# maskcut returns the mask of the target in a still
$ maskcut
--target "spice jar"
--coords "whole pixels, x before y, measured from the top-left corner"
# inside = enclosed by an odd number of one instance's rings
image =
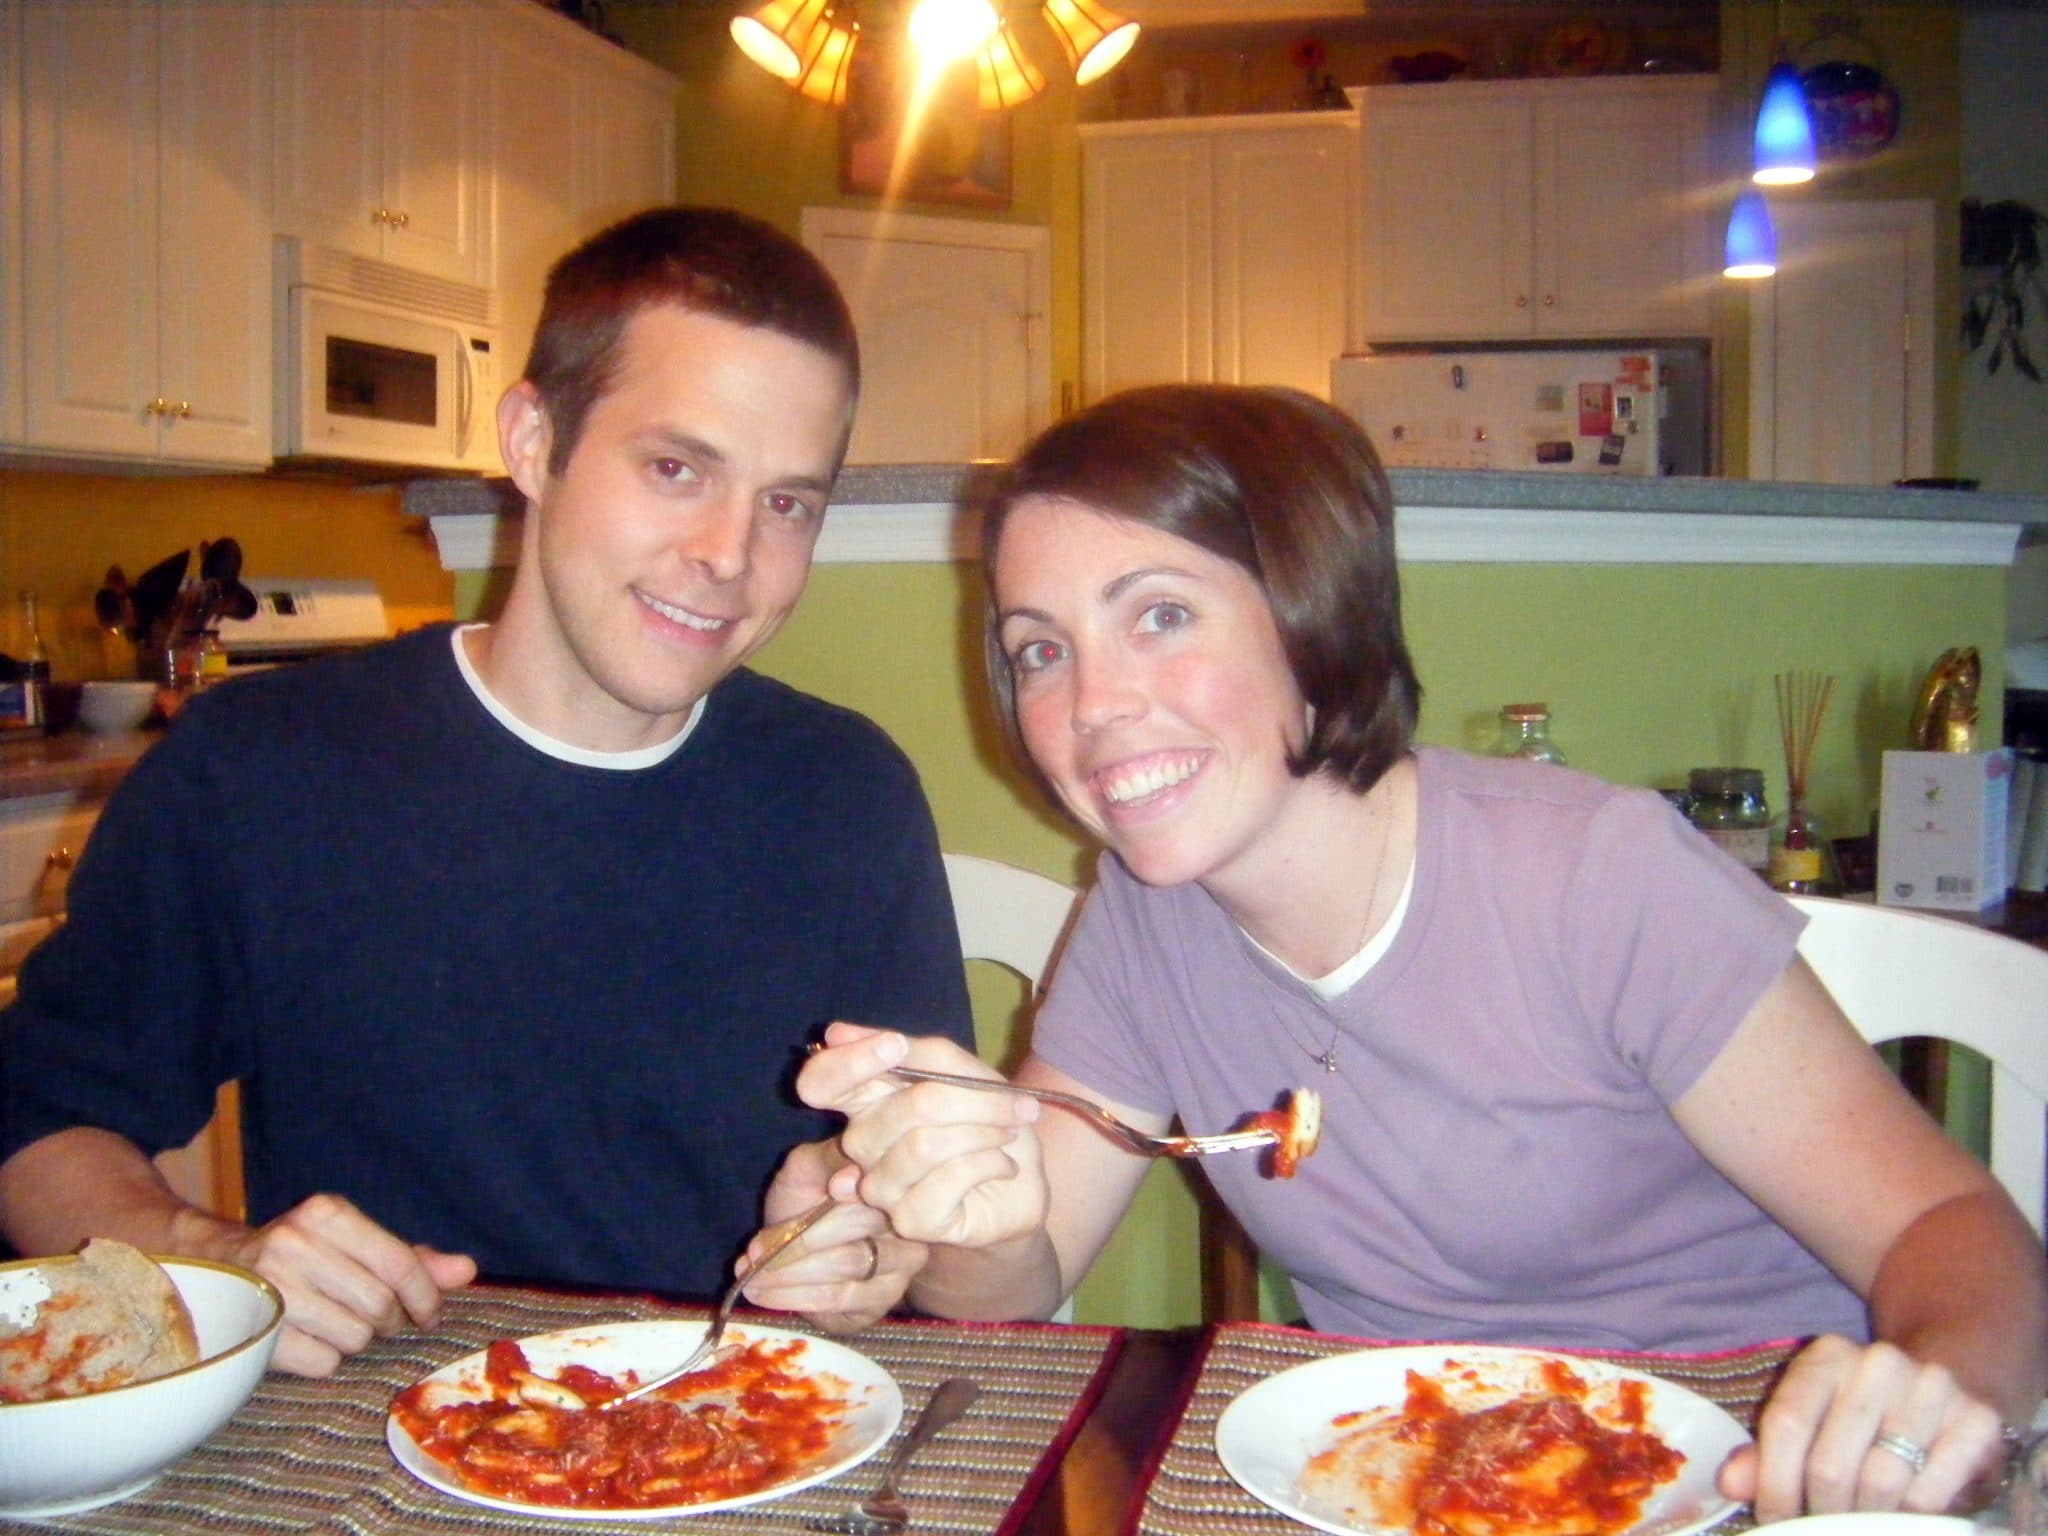
[[[1500,711],[1500,733],[1493,752],[1496,756],[1521,758],[1563,765],[1567,760],[1550,736],[1550,714],[1546,703],[1517,703],[1503,706]]]
[[[1761,878],[1769,876],[1771,815],[1765,798],[1762,770],[1752,768],[1694,768],[1688,775],[1687,810],[1692,825]]]

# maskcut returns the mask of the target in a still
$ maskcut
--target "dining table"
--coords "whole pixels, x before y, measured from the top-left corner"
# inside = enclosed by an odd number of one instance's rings
[[[1292,1536],[1308,1528],[1252,1497],[1227,1474],[1216,1451],[1216,1422],[1232,1401],[1255,1384],[1298,1365],[1370,1346],[1370,1342],[1255,1321],[1176,1330],[1064,1323],[973,1323],[895,1316],[839,1340],[882,1367],[901,1387],[906,1407],[898,1437],[941,1380],[964,1374],[982,1386],[975,1404],[909,1465],[900,1486],[913,1511],[912,1536]],[[270,1373],[229,1423],[136,1496],[92,1510],[33,1523],[0,1521],[0,1531],[131,1536],[242,1532],[274,1536],[459,1536],[558,1529],[565,1536],[641,1536],[658,1527],[697,1536],[784,1536],[848,1511],[877,1481],[879,1458],[830,1479],[748,1506],[677,1514],[657,1522],[604,1516],[566,1521],[454,1499],[403,1470],[385,1441],[390,1402],[405,1387],[494,1341],[611,1323],[704,1318],[708,1309],[653,1297],[482,1283],[451,1295],[435,1327],[378,1339],[324,1380]],[[1784,1342],[1707,1356],[1588,1353],[1690,1388],[1748,1424],[1794,1346]],[[791,1316],[741,1309],[735,1324],[814,1333]],[[1746,1528],[1740,1510],[1719,1525],[1716,1536]]]

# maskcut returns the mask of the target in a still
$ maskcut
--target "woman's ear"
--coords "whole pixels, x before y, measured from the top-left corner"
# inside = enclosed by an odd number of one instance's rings
[[[549,476],[548,462],[553,436],[546,410],[531,382],[523,379],[505,391],[497,406],[497,423],[502,457],[509,475],[529,502],[539,503]]]

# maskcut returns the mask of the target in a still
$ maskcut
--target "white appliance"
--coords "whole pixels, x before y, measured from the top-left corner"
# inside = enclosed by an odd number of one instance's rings
[[[1387,467],[1625,475],[1708,474],[1706,357],[1694,347],[1656,349],[1394,352],[1342,356],[1332,363],[1332,402],[1364,426]]]
[[[367,644],[390,637],[386,608],[373,582],[362,580],[275,579],[245,578],[243,582],[256,598],[256,612],[247,620],[220,619],[217,629],[232,672],[290,661],[309,659],[329,651]]]
[[[502,473],[494,426],[499,374],[495,295],[489,289],[411,271],[391,264],[286,239],[278,241],[275,445],[280,461],[288,465],[368,465],[407,469]]]

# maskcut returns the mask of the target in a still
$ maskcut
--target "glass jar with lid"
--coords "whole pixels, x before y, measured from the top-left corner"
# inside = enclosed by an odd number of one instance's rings
[[[1687,813],[1692,825],[1761,878],[1769,877],[1771,816],[1765,796],[1762,770],[1741,767],[1694,768],[1688,775]]]
[[[1563,765],[1567,760],[1550,735],[1550,713],[1546,702],[1508,704],[1501,708],[1499,736],[1493,752],[1495,756],[1521,758]]]

